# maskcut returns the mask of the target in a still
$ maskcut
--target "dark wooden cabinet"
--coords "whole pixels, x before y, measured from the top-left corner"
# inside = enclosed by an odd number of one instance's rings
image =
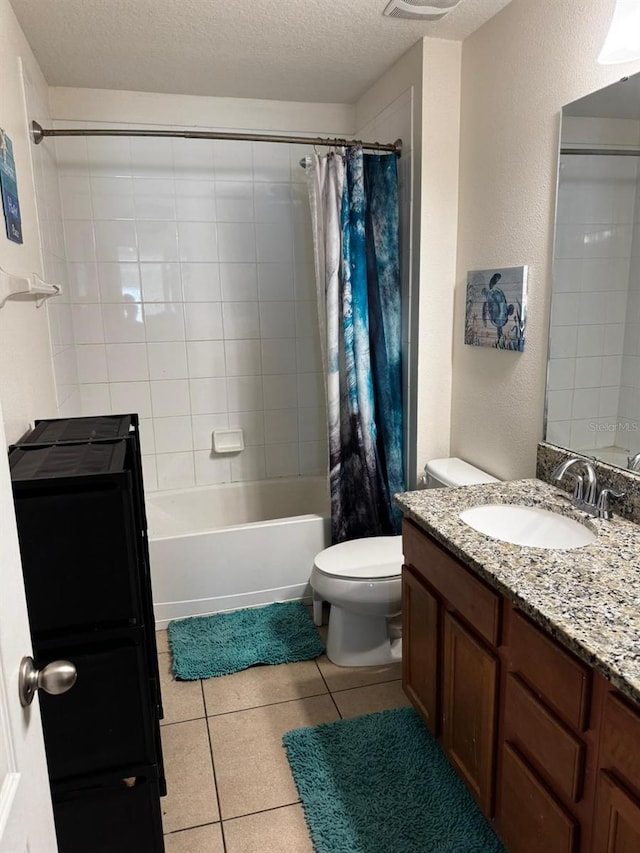
[[[119,416],[42,421],[12,449],[9,456],[34,659],[38,669],[55,660],[70,660],[79,673],[75,685],[63,695],[40,694],[40,704],[59,853],[160,853],[164,850],[159,798],[166,791],[158,725],[162,712],[155,639],[137,416]]]
[[[499,835],[509,853],[576,853],[579,831],[577,821],[562,805],[529,765],[513,744],[504,741],[501,750],[501,783],[502,788],[501,805],[502,812],[499,827]]]
[[[405,691],[433,734],[440,738],[442,746],[486,816],[492,816],[495,785],[495,753],[499,664],[493,643],[497,642],[500,629],[500,603],[497,595],[408,521],[403,526],[405,564],[403,568],[404,612],[403,684]]]
[[[595,759],[598,747],[598,727],[603,681],[595,678],[590,668],[538,627],[524,614],[505,601],[504,643],[500,651],[503,665],[496,802],[495,828],[502,839],[520,853],[588,853],[591,840],[590,836],[595,788]],[[517,793],[513,790],[515,777],[521,779],[522,787]]]
[[[640,849],[640,710],[615,692],[610,692],[606,697],[603,715],[595,809],[595,821],[592,853],[637,853]]]
[[[403,687],[409,697],[499,835],[509,853],[640,853],[640,707],[616,691],[605,679],[515,607],[414,524],[406,519],[403,528],[404,565],[403,570]]]
[[[506,672],[503,705],[504,710],[501,736],[503,741],[514,745],[545,783],[559,792],[560,796],[570,802],[577,803],[582,797],[584,781],[585,743],[558,719],[555,715],[517,673]]]
[[[443,642],[443,674],[442,745],[449,759],[463,779],[486,815],[491,815],[493,810],[494,772],[494,759],[497,713],[498,660],[478,638],[449,612],[445,612]]]
[[[438,656],[439,640],[439,602],[424,582],[419,579],[410,567],[405,566],[403,573],[403,637],[411,636],[414,640],[403,649],[402,672],[404,690],[420,713],[424,721],[432,733],[437,737],[440,728],[439,699],[439,660]]]
[[[640,801],[612,774],[601,770],[598,783],[595,818],[593,853],[638,853],[640,849]]]

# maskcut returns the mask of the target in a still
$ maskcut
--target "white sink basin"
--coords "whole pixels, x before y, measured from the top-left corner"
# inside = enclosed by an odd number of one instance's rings
[[[460,519],[476,530],[492,538],[519,545],[557,550],[563,550],[575,548],[590,544],[596,539],[596,534],[580,522],[562,515],[536,507],[502,504],[492,504],[472,507],[460,513]]]

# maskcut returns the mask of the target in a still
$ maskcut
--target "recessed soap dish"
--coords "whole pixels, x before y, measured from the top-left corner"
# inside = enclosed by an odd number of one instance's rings
[[[219,429],[213,431],[212,435],[213,441],[213,450],[217,453],[230,453],[244,451],[244,438],[242,429]]]

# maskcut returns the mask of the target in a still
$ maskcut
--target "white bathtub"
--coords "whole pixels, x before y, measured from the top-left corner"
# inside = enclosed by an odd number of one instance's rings
[[[161,629],[172,619],[270,603],[276,601],[310,598],[309,578],[315,554],[329,545],[329,509],[327,481],[325,477],[304,477],[228,484],[177,491],[149,493],[146,498],[152,581],[156,626]]]

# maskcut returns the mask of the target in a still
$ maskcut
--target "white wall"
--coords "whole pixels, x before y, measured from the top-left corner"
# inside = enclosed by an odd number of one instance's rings
[[[416,455],[417,381],[417,302],[419,291],[419,246],[420,158],[422,127],[422,44],[420,41],[368,90],[356,104],[356,137],[365,141],[394,141],[399,138],[403,141],[402,154],[398,161],[398,178],[400,229],[399,237],[402,308],[402,373],[405,453],[405,476],[407,488],[415,484],[418,466]]]
[[[140,413],[146,488],[173,489],[231,481],[324,473],[326,469],[326,418],[318,334],[311,232],[306,183],[299,159],[313,150],[309,145],[204,140],[82,137],[56,139],[82,414],[131,411]],[[126,126],[127,119],[137,126],[179,127],[190,121],[203,127],[216,116],[212,129],[323,135],[348,133],[352,126],[352,109],[335,106],[195,98],[64,89],[51,92],[56,125],[86,124],[86,118],[102,117],[91,126]],[[235,455],[211,453],[211,431],[231,427],[244,429],[245,450]],[[267,126],[255,126],[259,116]]]
[[[0,115],[0,125],[13,141],[24,241],[21,246],[6,239],[4,220],[0,224],[0,266],[9,273],[17,276],[43,275],[43,262],[39,236],[34,187],[34,176],[31,158],[33,146],[29,138],[20,66],[21,58],[37,99],[42,103],[47,103],[47,86],[7,0],[0,0],[0,79],[2,83],[2,109]],[[10,300],[0,311],[0,390],[7,442],[15,441],[28,427],[33,418],[56,415],[49,335],[46,309],[37,309],[34,301]]]
[[[453,332],[451,318],[453,313],[458,231],[458,203],[460,135],[461,43],[425,38],[423,62],[422,161],[420,218],[420,270],[419,317],[417,451],[418,464],[421,468],[429,459],[449,456],[450,450],[452,371],[451,356]]]
[[[596,61],[610,21],[614,0],[539,0],[514,0],[500,13],[464,42],[462,56],[460,192],[453,361],[451,451],[504,479],[534,475],[537,445],[542,433],[551,277],[554,211],[560,115],[561,106],[640,69],[640,62],[616,66],[599,66]],[[527,340],[523,355],[463,345],[466,270],[529,264],[529,287]]]
[[[401,233],[403,252],[403,288],[411,288],[411,301],[403,337],[407,345],[408,357],[404,363],[409,444],[407,482],[411,488],[415,485],[428,459],[449,454],[451,383],[451,351],[457,217],[460,75],[460,43],[425,38],[407,52],[356,104],[356,123],[358,128],[373,129],[391,136],[401,135],[405,142],[400,168],[401,202],[405,219]]]

